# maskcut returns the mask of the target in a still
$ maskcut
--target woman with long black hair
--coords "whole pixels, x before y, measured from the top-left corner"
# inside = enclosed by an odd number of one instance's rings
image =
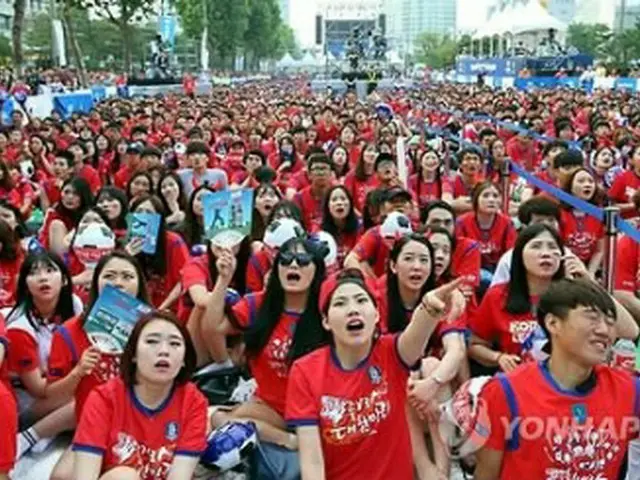
[[[539,298],[549,287],[554,280],[562,279],[565,275],[572,277],[590,278],[582,262],[566,250],[560,237],[555,230],[543,224],[535,224],[525,228],[518,236],[513,252],[510,283],[491,286],[487,291],[478,309],[470,316],[469,325],[472,335],[469,356],[486,367],[498,367],[505,372],[509,372],[528,359],[527,352],[523,350],[523,343],[538,325],[536,310]],[[617,327],[618,336],[626,338],[635,338],[638,333],[638,328],[629,313],[622,307],[617,304]]]
[[[122,241],[126,235],[127,229],[126,217],[129,211],[127,198],[125,192],[116,187],[110,186],[105,186],[97,193],[95,202],[96,206],[103,210],[108,219],[108,225],[115,234],[118,239]]]
[[[78,177],[74,177],[63,184],[61,191],[61,200],[46,212],[44,223],[40,231],[39,240],[43,247],[61,256],[66,249],[64,240],[67,235],[79,221],[84,213],[93,203],[93,196],[91,192],[89,184],[83,179]]]
[[[212,188],[207,185],[201,185],[194,190],[189,199],[188,207],[185,212],[184,226],[182,230],[183,237],[189,248],[193,251],[194,247],[206,245],[208,240],[205,237],[203,196],[210,192],[215,192]]]
[[[132,214],[140,213],[155,214],[160,216],[160,223],[158,231],[155,253],[151,254],[141,251],[141,244],[131,250],[131,243],[128,247],[141,264],[145,276],[152,305],[160,310],[170,309],[180,295],[180,273],[189,258],[189,252],[183,239],[177,234],[166,229],[165,224],[165,212],[161,201],[158,197],[151,195],[142,195],[132,202],[131,209]]]
[[[146,284],[142,270],[136,259],[123,252],[117,251],[102,257],[95,268],[89,293],[89,299],[83,313],[75,316],[57,328],[53,335],[48,363],[47,381],[51,388],[55,387],[60,394],[72,396],[75,400],[75,420],[79,419],[88,396],[94,388],[117,376],[120,362],[120,356],[100,352],[90,341],[84,326],[87,317],[105,287],[112,286],[136,298],[144,303],[149,304]],[[73,454],[69,448],[55,466],[50,480],[68,480],[71,476],[73,465]]]
[[[323,209],[322,226],[322,230],[331,234],[334,238],[338,247],[338,264],[341,268],[347,255],[355,246],[361,234],[363,233],[362,224],[357,214],[351,197],[345,186],[337,185],[330,188],[326,194]]]
[[[453,190],[452,186],[448,179],[442,177],[440,170],[442,161],[437,151],[428,147],[420,154],[419,159],[416,163],[416,173],[409,177],[408,188],[417,200],[419,208],[423,208],[430,202],[434,200],[442,200],[448,203],[452,202],[453,198],[452,194]]]
[[[38,251],[27,256],[23,262],[18,280],[15,306],[7,316],[7,338],[11,346],[8,357],[10,374],[18,386],[15,390],[17,397],[21,424],[30,428],[19,437],[18,456],[22,455],[37,443],[40,438],[49,438],[74,427],[72,396],[62,394],[56,389],[51,389],[46,380],[47,367],[53,334],[59,325],[82,311],[82,305],[79,299],[72,294],[72,283],[70,274],[60,258],[45,251]]]
[[[217,412],[212,419],[213,426],[219,426],[230,418],[255,421],[262,439],[295,450],[297,443],[295,437],[287,431],[284,418],[288,372],[291,362],[310,351],[326,339],[317,300],[325,270],[324,261],[316,243],[300,238],[294,238],[283,245],[276,256],[265,292],[248,295],[234,305],[228,315],[224,316],[224,298],[235,268],[235,258],[230,251],[222,251],[218,258],[218,279],[211,295],[204,318],[211,326],[228,335],[244,332],[246,353],[250,369],[257,383],[255,399],[240,406],[229,415]]]

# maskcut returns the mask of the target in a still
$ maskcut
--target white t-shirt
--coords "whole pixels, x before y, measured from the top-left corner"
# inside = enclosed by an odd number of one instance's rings
[[[491,286],[502,284],[509,282],[513,251],[513,249],[510,249],[502,255],[495,271],[492,278]]]

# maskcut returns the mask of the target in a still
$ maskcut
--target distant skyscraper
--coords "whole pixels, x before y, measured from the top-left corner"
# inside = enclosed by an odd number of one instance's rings
[[[286,24],[290,24],[290,1],[292,0],[280,0],[280,12],[282,21]]]
[[[426,32],[452,36],[456,35],[457,5],[456,0],[386,0],[385,5],[385,11],[387,15],[388,35],[392,43],[397,47],[402,47],[412,51],[415,40],[421,33]]]

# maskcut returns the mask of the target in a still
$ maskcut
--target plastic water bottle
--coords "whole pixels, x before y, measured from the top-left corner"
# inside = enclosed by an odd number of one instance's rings
[[[612,349],[610,365],[613,367],[620,368],[628,371],[634,373],[636,372],[636,346],[631,340],[625,339],[619,339],[614,345]]]

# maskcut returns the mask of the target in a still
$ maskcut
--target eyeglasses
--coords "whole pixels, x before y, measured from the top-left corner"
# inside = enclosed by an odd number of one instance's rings
[[[309,253],[303,252],[280,252],[280,264],[283,266],[290,266],[295,259],[297,265],[301,267],[306,267],[312,263],[312,257]]]

